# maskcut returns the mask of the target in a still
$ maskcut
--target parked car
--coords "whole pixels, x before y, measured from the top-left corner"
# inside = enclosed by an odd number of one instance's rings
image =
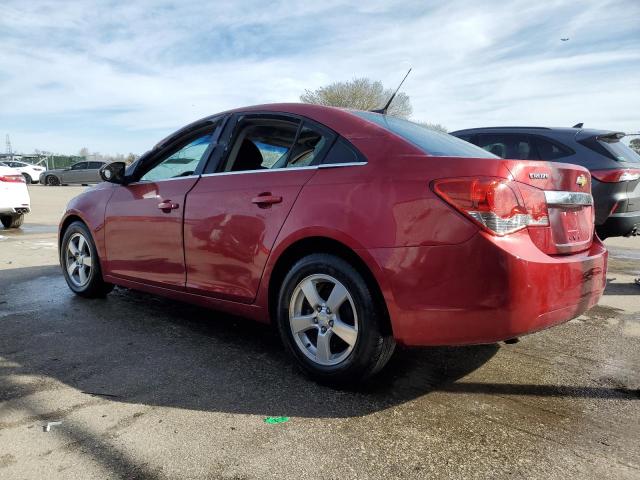
[[[593,178],[593,194],[595,202],[596,228],[598,235],[603,239],[614,236],[628,236],[640,234],[640,156],[620,140],[625,136],[620,132],[586,129],[579,124],[572,128],[512,127],[477,128],[457,131],[451,134],[481,147],[501,157],[569,163],[580,165],[589,169]]]
[[[24,176],[17,170],[4,165],[0,165],[0,221],[5,228],[17,228],[21,226],[24,220],[24,215],[30,211],[30,199]]]
[[[102,181],[100,177],[100,169],[107,163],[100,161],[81,161],[72,165],[68,168],[64,169],[47,170],[40,175],[39,179],[42,184],[50,186],[54,186],[70,184],[84,184],[97,183]]]
[[[25,162],[14,160],[3,160],[0,164],[13,168],[20,172],[23,176],[27,184],[38,183],[40,174],[46,170],[44,167],[39,166],[35,165]]]
[[[464,141],[400,119],[376,113],[300,104],[282,104],[251,107],[214,115],[188,125],[159,143],[130,167],[118,161],[102,168],[103,181],[72,200],[59,225],[60,266],[70,289],[85,298],[106,295],[115,284],[167,296],[275,324],[289,352],[304,370],[321,381],[345,382],[367,378],[385,365],[397,342],[407,345],[462,345],[504,341],[567,321],[597,304],[605,286],[607,251],[594,233],[590,175],[584,167],[557,163],[502,159]]]

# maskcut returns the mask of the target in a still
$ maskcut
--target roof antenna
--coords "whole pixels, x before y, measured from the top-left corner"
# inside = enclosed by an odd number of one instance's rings
[[[582,128],[584,124],[585,123],[580,122],[582,123],[578,123],[571,128]]]
[[[396,90],[389,99],[385,106],[381,109],[377,109],[371,110],[371,112],[378,113],[385,115],[386,115],[387,111],[389,107],[399,90],[411,71],[412,71],[412,68],[409,68],[408,72],[400,83]]]

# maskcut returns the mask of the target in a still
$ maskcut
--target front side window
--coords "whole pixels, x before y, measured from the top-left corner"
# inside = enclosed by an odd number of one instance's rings
[[[105,164],[102,162],[89,162],[88,167],[90,169],[99,169]]]
[[[193,175],[199,163],[202,159],[212,140],[213,131],[199,136],[182,147],[157,164],[144,174],[140,179],[142,181],[157,181],[183,177]]]
[[[457,157],[482,158],[497,158],[488,152],[454,136],[427,128],[412,122],[394,117],[371,112],[357,111],[353,111],[352,113],[385,129],[388,130],[416,146],[429,155]]]
[[[261,118],[241,118],[236,127],[236,134],[225,166],[224,171],[248,171],[281,168],[286,166],[290,158],[290,153],[294,144],[299,125],[297,121]],[[306,152],[300,151],[298,162],[305,160],[299,157]]]

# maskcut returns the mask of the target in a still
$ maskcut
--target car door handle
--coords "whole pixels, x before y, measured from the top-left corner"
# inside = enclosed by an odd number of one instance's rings
[[[282,196],[275,196],[270,193],[264,193],[257,196],[252,199],[252,203],[259,205],[257,206],[265,207],[282,202]]]
[[[174,210],[179,208],[179,204],[175,203],[170,200],[165,200],[158,204],[158,208],[162,210],[163,212],[168,213],[172,210]]]

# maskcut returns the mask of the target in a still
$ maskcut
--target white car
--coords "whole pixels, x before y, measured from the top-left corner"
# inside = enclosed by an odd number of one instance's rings
[[[38,183],[41,173],[47,170],[43,167],[20,161],[14,160],[3,160],[0,164],[2,164],[15,169],[19,171],[23,175],[25,179],[27,184]]]
[[[24,220],[24,215],[30,212],[30,198],[24,176],[17,170],[6,166],[0,165],[0,221],[5,228],[17,228],[21,226]]]

